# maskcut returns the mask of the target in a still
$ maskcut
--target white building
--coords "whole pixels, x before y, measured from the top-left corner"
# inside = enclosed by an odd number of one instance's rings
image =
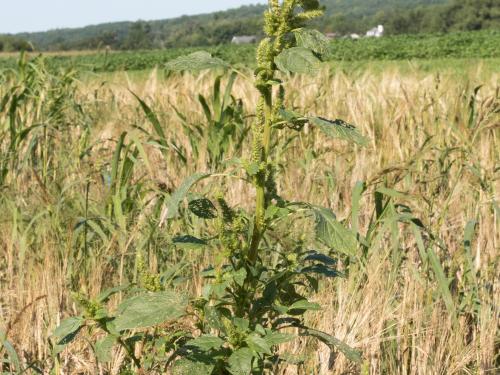
[[[256,43],[257,41],[257,37],[255,36],[234,36],[232,39],[231,43],[234,44],[247,44]]]
[[[383,36],[384,34],[384,26],[382,25],[378,25],[378,26],[370,30],[366,33],[366,37],[374,37],[379,38]]]

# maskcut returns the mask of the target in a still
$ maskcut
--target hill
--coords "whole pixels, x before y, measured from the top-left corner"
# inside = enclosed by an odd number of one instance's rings
[[[234,35],[260,34],[261,26],[260,16],[265,9],[265,5],[252,5],[215,13],[182,17],[164,20],[110,23],[71,29],[58,29],[45,32],[16,34],[16,38],[28,41],[39,51],[99,49],[107,46],[116,50],[150,49],[180,47],[207,46],[228,43]],[[494,0],[427,0],[322,0],[326,8],[326,15],[316,22],[316,27],[323,31],[344,33],[363,32],[377,24],[384,24],[389,35],[474,30],[490,28],[500,28],[500,4]]]

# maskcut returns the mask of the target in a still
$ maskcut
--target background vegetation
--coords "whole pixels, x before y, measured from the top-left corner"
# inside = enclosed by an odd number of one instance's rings
[[[281,347],[296,358],[302,372],[317,374],[354,372],[424,374],[492,373],[499,366],[496,307],[500,301],[497,272],[500,232],[498,227],[499,103],[498,70],[484,71],[481,62],[467,60],[460,71],[450,70],[456,62],[438,65],[432,72],[415,67],[402,71],[397,64],[381,69],[378,63],[367,64],[360,70],[324,71],[315,79],[296,75],[286,87],[292,93],[287,104],[305,113],[317,113],[354,122],[370,140],[369,147],[351,153],[343,142],[328,140],[314,130],[282,139],[278,162],[297,173],[276,176],[280,194],[332,208],[343,223],[365,235],[369,244],[340,257],[338,267],[346,277],[322,282],[314,299],[326,308],[307,317],[309,323],[340,338],[363,353],[365,363],[360,368],[325,347],[301,339]],[[201,268],[218,261],[217,252],[202,252],[173,244],[178,233],[204,233],[209,229],[183,205],[180,220],[162,225],[162,206],[186,177],[196,171],[225,169],[227,159],[210,157],[218,150],[207,143],[213,136],[197,94],[211,103],[213,74],[164,76],[155,72],[134,78],[124,73],[78,80],[73,72],[52,74],[37,60],[17,71],[0,74],[0,187],[0,322],[4,373],[29,368],[32,373],[46,371],[55,365],[48,337],[63,318],[78,314],[71,290],[96,299],[105,288],[141,280],[145,264],[136,255],[141,252],[149,273],[164,273],[175,284],[187,280],[193,293],[201,293]],[[105,359],[83,337],[59,355],[58,366],[68,373],[119,373],[125,366],[123,353],[115,347]],[[244,135],[253,118],[250,109],[258,98],[250,82],[240,75],[234,85],[235,123]],[[244,185],[219,183],[201,184],[193,194],[222,194],[234,207],[248,207],[254,199]],[[245,155],[251,146],[248,137],[242,142],[237,138],[227,140],[223,149],[230,155]],[[145,99],[160,121],[164,134],[158,133],[130,91]],[[299,239],[306,240],[312,229],[303,225],[293,229]],[[160,349],[139,355],[162,358]],[[118,292],[110,301],[115,307],[122,298]],[[250,106],[239,107],[239,98]],[[282,373],[294,373],[295,365]]]
[[[485,31],[461,32],[446,34],[437,34],[401,35],[378,39],[370,38],[359,40],[350,40],[346,39],[333,41],[330,55],[331,59],[337,62],[351,62],[373,60],[383,61],[390,60],[433,59],[453,58],[457,59],[470,58],[500,58],[500,31],[494,30],[483,30]],[[208,48],[197,47],[187,48],[175,48],[163,50],[145,51],[101,52],[90,52],[46,55],[45,59],[48,69],[55,71],[61,68],[74,68],[80,71],[105,72],[141,70],[164,66],[164,64],[179,56],[199,50],[206,50],[230,63],[251,67],[255,66],[255,45],[222,45]],[[17,54],[0,56],[0,69],[16,68],[17,63]]]
[[[500,174],[500,81],[496,1],[463,2],[452,5],[421,1],[419,12],[431,11],[437,18],[447,6],[450,20],[441,31],[488,28],[488,30],[392,36],[378,40],[335,40],[330,53],[335,61],[324,65],[317,77],[289,75],[286,106],[303,114],[346,119],[369,139],[365,149],[330,139],[309,125],[300,133],[278,132],[274,148],[278,196],[325,207],[336,213],[335,219],[357,237],[341,242],[316,241],[313,235],[319,224],[306,219],[278,228],[291,242],[271,232],[267,236],[280,247],[311,243],[340,277],[320,281],[312,300],[325,308],[306,312],[306,324],[333,335],[362,353],[361,365],[348,360],[337,350],[302,337],[280,346],[279,354],[296,363],[281,367],[278,374],[488,374],[500,369],[498,332],[500,224],[499,188]],[[137,287],[155,290],[166,287],[198,296],[204,292],[203,270],[228,260],[216,245],[205,251],[192,239],[179,238],[187,232],[204,239],[218,232],[217,224],[201,220],[192,204],[203,196],[222,197],[235,209],[249,210],[255,200],[252,189],[227,174],[252,148],[250,133],[259,96],[252,83],[254,46],[215,45],[209,51],[239,66],[237,75],[167,73],[161,69],[167,61],[198,49],[196,40],[191,47],[154,51],[57,53],[18,59],[18,55],[6,54],[0,60],[0,310],[0,374],[35,373],[125,374],[133,367],[123,349],[131,347],[149,374],[165,373],[164,363],[173,349],[165,343],[146,348],[145,343],[169,333],[197,328],[188,320],[167,324],[127,338],[127,345],[110,345],[99,330],[75,330],[73,342],[64,348],[54,329],[83,310],[101,318],[100,304],[107,300],[112,315],[129,292]],[[129,43],[126,48],[157,48],[155,29],[154,23],[123,24],[118,40],[111,26],[109,40]],[[353,19],[371,23],[393,10],[385,7],[393,2],[373,1],[371,11],[362,2],[350,2]],[[176,194],[186,177],[200,171],[216,172],[217,180],[202,181],[182,200]],[[200,30],[196,20],[214,20],[209,16],[177,18],[178,37],[188,30]],[[413,1],[399,16],[418,20]],[[97,39],[78,48],[102,47],[100,31],[90,37]],[[61,48],[69,39],[51,41],[42,48]],[[172,200],[177,203],[177,221],[168,218]],[[260,7],[245,7],[242,23]],[[328,13],[327,17],[348,20],[346,14]],[[221,88],[231,87],[231,95],[222,95]],[[76,43],[78,32],[66,34]],[[64,35],[59,30],[44,36]],[[337,0],[337,11],[346,2]]]
[[[125,49],[157,49],[177,47],[204,46],[228,43],[234,35],[261,35],[261,16],[264,6],[245,6],[240,8],[211,14],[148,22],[144,21],[103,24],[81,28],[54,30],[36,33],[23,33],[15,36],[30,42],[36,50],[46,51],[102,49],[108,46],[114,50]],[[500,28],[500,4],[494,0],[392,0],[388,1],[376,0],[327,0],[322,2],[326,7],[326,15],[315,23],[315,27],[324,32],[353,33],[364,33],[378,24],[384,24],[388,35],[424,33],[437,33]]]

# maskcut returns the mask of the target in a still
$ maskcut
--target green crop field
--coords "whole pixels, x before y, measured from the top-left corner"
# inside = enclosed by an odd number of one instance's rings
[[[500,32],[494,31],[373,39],[329,41],[319,33],[300,27],[319,14],[314,0],[297,10],[297,0],[286,0],[291,8],[274,1],[266,21],[267,38],[257,46],[224,46],[207,49],[179,49],[145,52],[73,53],[0,57],[0,374],[172,374],[176,375],[333,374],[495,374],[500,367],[498,328],[500,245]]]
[[[408,35],[388,37],[379,39],[372,38],[356,40],[339,39],[331,42],[330,59],[336,61],[354,62],[358,61],[375,60],[385,61],[391,60],[434,59],[467,59],[500,58],[500,31],[486,30],[487,31],[465,32],[437,35]],[[103,72],[129,71],[150,69],[163,66],[170,60],[195,51],[206,50],[230,63],[253,67],[255,66],[255,45],[223,45],[218,47],[201,48],[177,48],[153,51],[110,52],[83,52],[58,54],[54,53],[48,54],[45,59],[49,68],[56,69],[71,67],[82,71]],[[0,69],[12,68],[16,66],[17,56],[12,54],[0,54]]]

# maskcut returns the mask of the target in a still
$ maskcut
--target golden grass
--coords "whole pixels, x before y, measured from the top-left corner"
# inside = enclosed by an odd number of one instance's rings
[[[316,299],[325,309],[308,317],[314,325],[363,351],[366,362],[361,368],[355,367],[340,355],[305,341],[297,341],[283,349],[306,353],[306,366],[299,370],[292,366],[282,370],[287,374],[341,374],[361,372],[375,374],[492,374],[499,370],[498,324],[500,300],[499,260],[500,240],[498,202],[500,164],[499,73],[483,74],[479,67],[465,76],[443,72],[432,74],[417,70],[403,73],[395,69],[374,73],[370,70],[350,74],[323,72],[318,78],[293,77],[287,86],[292,97],[288,104],[305,112],[331,118],[341,118],[355,124],[371,141],[366,149],[355,149],[339,141],[329,141],[309,128],[282,150],[281,162],[291,173],[277,176],[281,196],[294,201],[306,201],[332,208],[341,219],[349,218],[351,210],[351,193],[356,181],[365,181],[369,187],[362,200],[360,226],[362,234],[366,231],[375,205],[372,193],[377,186],[385,185],[405,194],[397,201],[405,204],[442,243],[435,249],[453,282],[451,287],[460,290],[465,282],[463,259],[463,235],[467,221],[478,220],[472,251],[475,271],[480,282],[481,309],[476,324],[464,312],[455,324],[442,300],[431,271],[424,271],[411,230],[400,225],[398,246],[401,262],[395,267],[389,233],[367,255],[365,264],[353,268],[346,279],[323,282]],[[75,253],[77,215],[83,212],[86,181],[91,181],[90,196],[92,204],[99,205],[105,193],[96,171],[111,158],[115,140],[124,130],[141,135],[132,125],[150,128],[129,89],[145,99],[159,115],[168,138],[172,138],[190,154],[190,144],[171,105],[183,112],[191,122],[203,122],[197,98],[199,92],[210,94],[212,74],[164,77],[155,71],[146,79],[132,79],[124,73],[108,76],[104,85],[99,78],[88,79],[79,85],[76,96],[88,118],[83,119],[68,109],[68,119],[90,122],[90,143],[99,142],[88,157],[80,159],[77,152],[84,133],[54,140],[57,159],[49,180],[58,182],[59,186],[45,185],[28,169],[9,181],[8,189],[2,191],[0,231],[0,325],[23,358],[46,370],[51,362],[47,338],[61,318],[76,313],[77,309],[69,296],[70,290],[79,288],[94,296],[102,289],[118,283],[120,256],[133,260],[144,226],[144,222],[131,223],[121,246],[117,237],[88,254]],[[191,160],[184,167],[172,151],[166,159],[153,147],[147,146],[147,152],[153,169],[142,168],[136,171],[137,179],[143,177],[145,192],[162,182],[175,188],[188,175],[205,168],[205,159]],[[78,342],[62,355],[62,373],[106,373],[96,365],[87,342]],[[253,202],[252,191],[242,183],[229,182],[206,187],[210,191],[224,189],[229,203],[246,208]],[[244,100],[247,110],[253,108],[258,96],[250,83],[239,77],[233,95]],[[191,290],[198,291],[201,283],[195,271],[218,257],[211,254],[191,254],[195,276],[191,283]],[[155,270],[163,257],[161,248],[148,249],[151,268]],[[469,124],[471,95],[479,84],[474,116]],[[116,370],[123,359],[123,353],[116,353],[112,367]],[[146,210],[149,202],[146,193],[137,204]],[[0,129],[7,121],[0,114]],[[0,97],[6,92],[0,87]]]

